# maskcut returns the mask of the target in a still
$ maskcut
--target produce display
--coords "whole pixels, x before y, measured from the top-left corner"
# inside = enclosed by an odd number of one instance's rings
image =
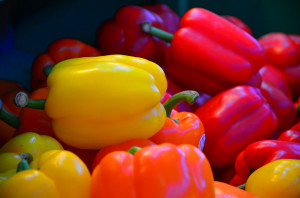
[[[281,32],[271,32],[258,38],[254,38],[252,29],[240,19],[230,15],[220,15],[200,7],[191,8],[181,17],[166,4],[148,5],[126,5],[119,8],[113,17],[106,20],[95,29],[95,45],[90,45],[76,38],[60,38],[45,46],[46,50],[35,57],[31,65],[30,89],[15,81],[0,79],[0,196],[7,198],[148,198],[232,198],[236,197],[281,198],[300,198],[300,35]]]

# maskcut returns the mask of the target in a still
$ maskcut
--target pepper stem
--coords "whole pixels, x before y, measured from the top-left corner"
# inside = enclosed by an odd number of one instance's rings
[[[19,116],[17,116],[9,112],[3,107],[3,103],[1,99],[0,100],[0,119],[9,125],[17,129],[21,125]]]
[[[160,39],[170,43],[172,40],[174,36],[174,35],[161,29],[154,27],[153,27],[151,22],[146,20],[141,23],[141,27],[140,25],[142,31],[146,33],[156,37]]]
[[[244,190],[245,190],[246,183],[243,184],[239,186],[236,187]]]
[[[140,147],[134,146],[132,147],[127,151],[133,155],[139,150],[142,148]]]
[[[199,93],[195,91],[190,90],[186,90],[175,94],[166,101],[165,102],[163,105],[166,111],[167,115],[167,117],[171,118],[171,113],[173,108],[174,108],[180,103],[184,101],[186,101],[190,104],[193,104],[198,99],[199,95]]]
[[[26,107],[36,109],[44,109],[45,107],[45,105],[46,99],[30,99],[28,96],[25,92],[19,92],[15,95],[14,100],[14,102],[16,106],[21,107]]]
[[[50,66],[45,66],[42,71],[43,71],[43,73],[47,76],[49,76],[50,73],[54,66],[55,65],[48,65]]]
[[[300,119],[300,102],[297,107],[297,114]]]
[[[29,165],[29,164],[33,159],[32,155],[29,153],[21,153],[20,156],[22,160],[21,161],[18,165],[17,168],[17,172],[23,171],[25,170],[29,170],[31,169]]]

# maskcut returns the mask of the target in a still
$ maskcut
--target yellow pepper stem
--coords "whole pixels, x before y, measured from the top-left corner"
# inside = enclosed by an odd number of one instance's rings
[[[127,151],[133,155],[139,150],[142,148],[140,147],[134,146],[132,147]]]
[[[142,31],[146,33],[156,37],[160,39],[170,43],[172,40],[174,36],[170,33],[158,28],[152,26],[152,23],[149,21],[145,21],[141,23],[141,27],[140,25]]]
[[[166,111],[167,116],[170,118],[171,118],[171,113],[173,108],[174,108],[180,103],[184,101],[186,101],[190,104],[191,104],[195,103],[199,96],[199,93],[195,91],[190,90],[186,90],[175,94],[166,101],[165,102],[163,105]]]
[[[16,106],[21,107],[26,107],[36,109],[44,109],[45,107],[45,105],[46,99],[30,99],[28,96],[25,92],[19,92],[15,95],[14,100],[14,102]]]
[[[17,170],[17,172],[24,171],[22,170],[27,170],[31,169],[29,165],[29,164],[33,159],[32,155],[29,153],[21,153],[20,156],[22,160],[21,161],[18,165]]]
[[[18,128],[20,125],[20,120],[19,116],[17,116],[9,112],[3,107],[3,103],[1,99],[0,100],[0,119],[9,125],[15,128]]]

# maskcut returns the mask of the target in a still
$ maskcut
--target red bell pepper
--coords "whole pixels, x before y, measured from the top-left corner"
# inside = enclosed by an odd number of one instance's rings
[[[263,49],[255,38],[220,16],[202,8],[192,8],[183,15],[180,24],[180,29],[174,35],[163,32],[156,28],[151,27],[151,23],[144,22],[141,27],[144,32],[155,35],[157,37],[164,36],[165,40],[171,42],[169,50],[168,59],[165,69],[166,75],[173,81],[185,90],[194,90],[200,93],[206,93],[212,95],[219,93],[235,86],[244,84],[256,86],[260,85],[260,77],[257,73],[260,68],[264,65],[266,60],[265,53]],[[155,34],[158,32],[162,34]]]
[[[263,80],[261,84],[260,89],[262,93],[267,100],[278,119],[278,123],[277,126],[276,131],[272,134],[271,139],[275,139],[284,131],[288,129],[294,124],[297,122],[297,114],[296,109],[293,102],[289,97],[276,87]]]
[[[263,141],[258,141],[251,144],[245,148],[245,150],[240,153],[235,162],[235,168],[238,176],[244,180],[245,183],[249,175],[251,170],[255,170],[270,162],[281,159],[300,159],[300,143],[287,141],[275,140],[261,140]]]
[[[243,85],[245,86],[238,86],[220,93],[209,100],[202,106],[197,109],[195,113],[200,119],[203,122],[205,130],[206,140],[204,148],[204,152],[213,167],[220,168],[224,168],[233,165],[238,154],[253,142],[260,140],[267,139],[272,135],[277,125],[277,118],[259,89],[249,86]]]
[[[265,64],[259,71],[259,73],[263,81],[267,82],[275,87],[279,89],[284,93],[290,98],[292,99],[290,86],[286,78],[284,72],[270,64]]]
[[[215,196],[213,176],[210,165],[204,154],[197,148],[191,145],[181,145],[177,146],[170,144],[159,145],[142,148],[133,155],[127,152],[122,151],[110,153],[103,158],[101,162],[97,165],[92,174],[91,187],[91,198],[103,197],[118,198],[132,198],[136,197],[151,198],[165,198],[170,197],[174,198],[185,197],[205,197],[210,198]]]
[[[277,139],[278,140],[285,141],[296,142],[300,143],[300,131],[294,130],[290,130],[292,129],[288,130],[287,130],[282,133]]]
[[[278,32],[270,33],[258,39],[258,40],[261,45],[265,50],[267,55],[267,63],[273,65],[283,71],[284,74],[288,82],[292,92],[293,100],[296,100],[300,95],[299,85],[300,83],[300,50],[298,42],[296,36],[292,37],[286,34]]]
[[[50,65],[53,65],[59,62],[67,59],[81,57],[100,56],[101,54],[97,49],[85,43],[75,39],[65,38],[67,39],[61,39],[57,40],[49,45],[46,52],[36,57],[32,65],[31,70],[31,89],[34,90],[43,87],[47,87],[46,81],[47,77],[43,72],[43,68]]]
[[[147,146],[152,146],[157,145],[151,141],[147,139],[131,139],[133,140],[129,140],[117,145],[113,145],[107,146],[99,150],[96,155],[93,161],[92,167],[93,171],[95,168],[106,155],[112,152],[117,151],[127,151],[131,148],[135,146],[142,148],[146,147]]]
[[[165,60],[167,53],[168,43],[154,37],[148,35],[144,33],[140,30],[139,26],[144,20],[148,20],[152,22],[154,26],[162,29],[167,30],[163,20],[159,15],[151,11],[140,6],[128,5],[130,6],[123,6],[115,13],[114,18],[108,20],[100,24],[97,31],[96,37],[99,49],[104,54],[121,54],[128,55],[145,58],[158,64],[163,67]]]
[[[240,28],[248,33],[248,34],[253,35],[252,31],[242,20],[237,17],[229,15],[223,15],[221,16],[227,20]]]
[[[150,5],[143,5],[142,7],[151,11],[159,15],[162,19],[163,20],[167,31],[171,33],[175,33],[179,28],[180,20],[180,16],[175,12],[166,4],[152,4]]]
[[[157,144],[167,143],[171,143],[176,145],[185,144],[190,144],[200,148],[204,146],[205,137],[204,132],[204,128],[202,123],[200,119],[194,113],[188,112],[174,112],[173,108],[183,101],[187,101],[190,105],[195,102],[199,96],[198,92],[192,91],[184,91],[178,93],[174,95],[170,98],[163,104],[165,108],[167,113],[167,117],[164,125],[162,129],[158,131],[155,135],[148,139],[152,141]],[[200,144],[200,139],[202,141]]]

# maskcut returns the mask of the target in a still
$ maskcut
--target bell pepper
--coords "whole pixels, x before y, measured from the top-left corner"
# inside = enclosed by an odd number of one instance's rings
[[[172,10],[167,4],[158,4],[159,3],[155,4],[147,5],[142,5],[143,8],[150,10],[150,11],[155,13],[161,17],[165,25],[166,31],[170,33],[174,33],[179,29],[180,17],[177,13]]]
[[[31,154],[33,158],[37,158],[43,153],[49,150],[53,150],[54,149],[58,150],[62,150],[63,148],[60,143],[53,138],[49,136],[44,135],[40,135],[32,132],[28,132],[16,136],[11,139],[3,145],[0,149],[0,159],[1,163],[0,172],[0,183],[7,179],[11,176],[16,173],[17,164],[21,161],[20,153],[27,153]]]
[[[288,96],[279,89],[266,81],[262,80],[261,84],[260,89],[263,95],[266,99],[269,104],[276,115],[278,119],[278,123],[276,129],[273,134],[272,133],[271,139],[275,139],[284,131],[288,129],[292,126],[297,122],[297,112],[293,102]]]
[[[171,143],[176,145],[185,144],[190,144],[200,148],[203,148],[205,140],[204,127],[200,119],[194,113],[188,112],[178,112],[176,111],[172,113],[173,108],[183,101],[187,101],[190,105],[195,102],[199,96],[198,92],[192,91],[183,91],[174,95],[170,98],[164,103],[164,107],[167,113],[167,117],[163,128],[156,133],[148,139],[157,144],[166,143]]]
[[[181,197],[214,197],[214,184],[213,177],[210,165],[204,154],[197,148],[189,144],[176,146],[172,144],[165,143],[160,145],[146,147],[136,151],[134,155],[130,153],[122,151],[113,152],[105,156],[99,164],[97,165],[92,174],[91,189],[91,198],[102,197],[118,198],[121,197],[132,198],[137,197],[154,198],[170,197],[174,198]]]
[[[244,151],[242,151],[236,159],[235,164],[235,169],[238,176],[246,181],[252,171],[257,169],[261,167],[266,164],[279,159],[300,159],[300,143],[296,142],[285,141],[277,140],[264,140],[258,141],[253,143],[246,147]]]
[[[7,112],[12,113],[18,115],[20,114],[21,109],[20,107],[16,107],[13,102],[13,98],[16,93],[20,91],[22,91],[29,94],[29,92],[24,86],[19,83],[15,81],[0,79],[0,109],[5,108]],[[0,147],[13,137],[15,133],[15,128],[11,126],[2,120],[0,118]]]
[[[211,95],[215,95],[232,87],[243,84],[257,86],[260,84],[260,77],[258,73],[259,68],[265,64],[266,59],[264,51],[255,38],[220,16],[205,9],[201,8],[192,8],[184,14],[180,22],[180,29],[173,35],[160,30],[160,28],[152,27],[150,22],[145,21],[141,26],[142,30],[147,33],[166,40],[170,43],[168,58],[165,68],[166,74],[169,78],[185,90],[194,90],[200,93],[205,93]]]
[[[90,190],[91,176],[86,166],[76,155],[69,151],[57,150],[52,150],[44,153],[38,158],[33,160],[30,168],[26,160],[21,160],[19,167],[18,172],[0,185],[1,196],[8,198],[35,197],[40,198],[44,197],[67,198],[77,198],[90,197]]]
[[[300,173],[300,160],[290,159],[280,159],[282,160],[277,160],[269,163],[258,169],[252,173],[246,183],[246,191],[247,191],[261,198],[280,198],[284,197],[293,198],[300,198],[300,179],[299,181]]]
[[[259,197],[255,196],[249,192],[246,191],[238,188],[236,187],[223,182],[216,181],[214,182],[215,188],[215,194],[216,192],[215,198],[257,198]]]
[[[154,26],[162,29],[167,30],[163,20],[159,15],[151,11],[140,6],[130,5],[125,6],[117,10],[113,18],[107,20],[100,24],[97,30],[96,37],[97,42],[99,48],[102,53],[106,55],[115,54],[121,54],[138,57],[144,58],[148,60],[152,61],[163,67],[167,53],[167,49],[169,44],[161,40],[143,33],[140,29],[139,26],[144,20],[148,20],[152,22]]]
[[[127,151],[131,148],[135,146],[142,148],[146,147],[147,146],[152,146],[157,145],[151,141],[147,139],[133,139],[121,143],[121,144],[107,146],[103,148],[98,151],[95,157],[92,166],[93,171],[95,168],[106,155],[114,151]]]
[[[252,30],[250,29],[248,25],[245,24],[242,20],[235,16],[227,15],[222,15],[222,17],[235,25],[245,31],[249,34],[253,36]]]
[[[24,94],[17,95],[15,103],[23,107],[32,105],[40,102],[40,108],[44,107],[47,114],[52,120],[52,124],[54,132],[61,141],[73,147],[84,149],[99,149],[106,146],[120,143],[130,139],[146,139],[152,136],[162,128],[165,121],[166,113],[160,101],[166,90],[167,85],[165,76],[163,70],[157,64],[142,58],[120,55],[107,55],[109,56],[92,57],[69,59],[56,64],[53,68],[48,77],[47,84],[49,88],[49,94],[46,100],[39,101],[30,99]]]
[[[300,143],[300,131],[294,130],[287,130],[282,133],[281,134],[277,139],[278,140],[285,141],[296,142]]]
[[[291,89],[293,100],[294,100],[300,96],[299,86],[300,80],[299,74],[300,72],[300,49],[297,45],[291,38],[289,35],[279,32],[270,33],[265,35],[258,39],[258,40],[261,45],[265,50],[267,55],[267,63],[273,65],[283,71],[284,74],[288,82]]]
[[[55,41],[49,45],[45,53],[38,55],[35,59],[31,67],[31,87],[32,91],[42,87],[46,87],[48,85],[46,84],[47,78],[43,72],[43,68],[50,65],[53,65],[64,60],[72,58],[85,57],[96,56],[100,56],[101,54],[97,49],[81,41],[74,39],[69,38],[60,39]]]
[[[242,86],[238,86],[223,92],[213,97],[196,110],[195,113],[200,119],[204,126],[206,138],[205,146],[203,151],[209,160],[213,168],[224,168],[229,166],[233,166],[235,159],[240,152],[253,142],[260,140],[267,139],[272,135],[277,125],[277,118],[259,89],[249,86],[244,85]]]
[[[259,73],[263,81],[264,81],[272,85],[282,91],[286,95],[290,98],[292,99],[290,86],[283,72],[279,69],[269,64],[265,64],[259,71]]]

